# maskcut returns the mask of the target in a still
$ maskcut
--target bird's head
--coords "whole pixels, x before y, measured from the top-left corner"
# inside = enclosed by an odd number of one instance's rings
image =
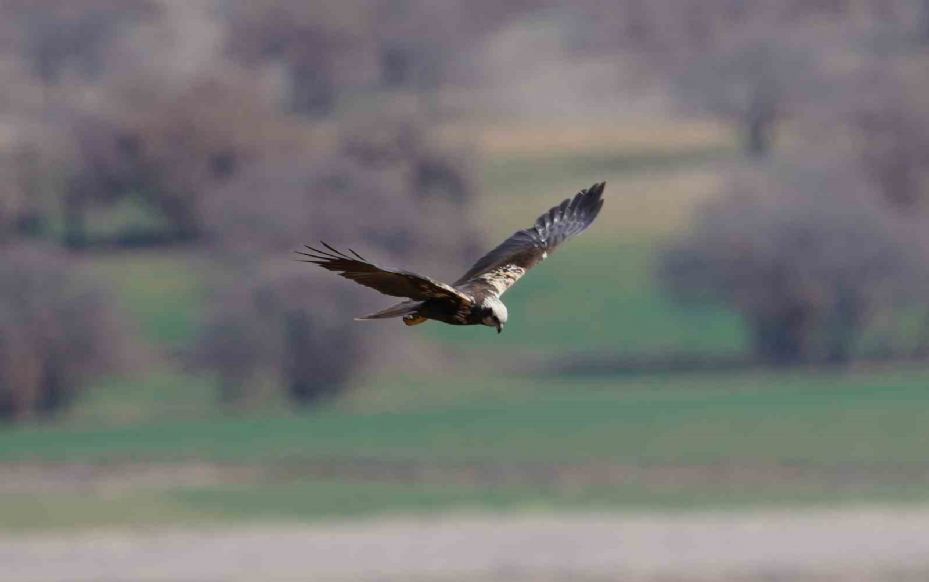
[[[507,308],[502,302],[495,298],[489,298],[483,305],[482,323],[487,326],[496,327],[499,334],[503,328],[506,323],[508,315]]]

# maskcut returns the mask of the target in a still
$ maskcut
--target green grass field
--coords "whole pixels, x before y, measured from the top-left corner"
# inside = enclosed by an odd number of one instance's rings
[[[464,385],[459,401],[436,404],[421,400],[393,412],[324,411],[313,414],[169,421],[109,428],[73,426],[8,429],[0,434],[0,462],[121,464],[200,463],[290,469],[291,478],[204,486],[181,486],[151,490],[132,488],[101,493],[0,494],[0,527],[234,518],[306,518],[392,511],[474,508],[542,509],[577,507],[666,507],[689,508],[767,503],[834,503],[844,501],[899,501],[929,499],[925,458],[929,421],[929,372],[894,373],[658,376],[633,380],[601,379],[507,379],[486,387],[482,398],[469,397]],[[469,467],[518,467],[543,470],[608,467],[633,468],[631,476],[621,482],[572,481],[572,474],[549,481],[470,481],[397,478],[391,467],[411,464],[443,473],[450,468],[456,476]],[[652,474],[662,467],[740,468],[762,472],[765,478],[669,479]],[[359,476],[304,474],[315,466],[351,466],[376,460],[381,470]],[[798,468],[812,474],[799,478],[790,474]],[[384,385],[384,391],[409,389]]]
[[[652,376],[638,379],[511,379],[464,378],[444,387],[435,378],[424,384],[421,391],[462,389],[457,402],[431,403],[425,398],[396,411],[371,412],[333,409],[302,415],[216,417],[99,428],[91,426],[29,427],[3,430],[0,442],[0,461],[55,461],[86,462],[203,460],[250,463],[278,460],[332,457],[438,461],[557,462],[591,461],[640,464],[741,463],[806,463],[824,466],[924,464],[926,439],[929,432],[929,372],[902,373],[679,375]],[[469,382],[484,383],[484,393],[479,397],[468,397]],[[389,393],[394,387],[385,384],[381,389]]]

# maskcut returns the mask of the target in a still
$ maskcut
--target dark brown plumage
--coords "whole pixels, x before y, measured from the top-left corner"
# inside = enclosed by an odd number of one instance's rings
[[[455,325],[469,325],[482,324],[497,327],[499,333],[507,319],[507,310],[499,298],[531,268],[543,260],[561,244],[589,227],[597,216],[603,204],[602,195],[606,183],[598,183],[555,206],[538,218],[533,226],[515,233],[480,259],[463,275],[451,285],[411,272],[380,267],[366,260],[353,250],[346,254],[324,243],[325,251],[307,245],[307,252],[298,252],[308,262],[317,264],[342,276],[391,296],[404,297],[408,300],[382,311],[359,319],[376,319],[403,317],[405,324],[412,325],[432,319]]]

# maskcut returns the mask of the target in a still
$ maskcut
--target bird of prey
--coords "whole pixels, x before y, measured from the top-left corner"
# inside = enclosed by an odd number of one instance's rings
[[[346,278],[390,296],[407,298],[402,302],[382,311],[356,319],[367,320],[401,317],[405,325],[416,325],[431,319],[454,325],[483,325],[493,327],[500,333],[507,320],[507,308],[500,299],[501,295],[514,284],[531,268],[543,260],[562,243],[587,229],[597,216],[603,204],[602,196],[606,182],[600,182],[564,201],[539,217],[532,227],[518,231],[477,261],[468,271],[452,284],[447,284],[417,273],[380,267],[368,261],[350,248],[347,255],[323,242],[324,250],[305,245],[308,252],[296,251],[308,262],[319,265]]]

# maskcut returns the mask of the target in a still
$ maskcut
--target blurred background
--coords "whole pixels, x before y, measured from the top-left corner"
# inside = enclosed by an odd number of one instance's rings
[[[0,0],[0,530],[15,538],[91,528],[329,522],[344,518],[506,511],[506,515],[797,508],[923,503],[929,496],[929,2],[925,0],[273,0]],[[353,317],[388,306],[391,299],[294,260],[291,251],[321,239],[378,261],[453,281],[482,253],[565,197],[605,179],[607,205],[593,228],[540,266],[505,296],[512,321],[501,336],[488,329],[353,322]]]

